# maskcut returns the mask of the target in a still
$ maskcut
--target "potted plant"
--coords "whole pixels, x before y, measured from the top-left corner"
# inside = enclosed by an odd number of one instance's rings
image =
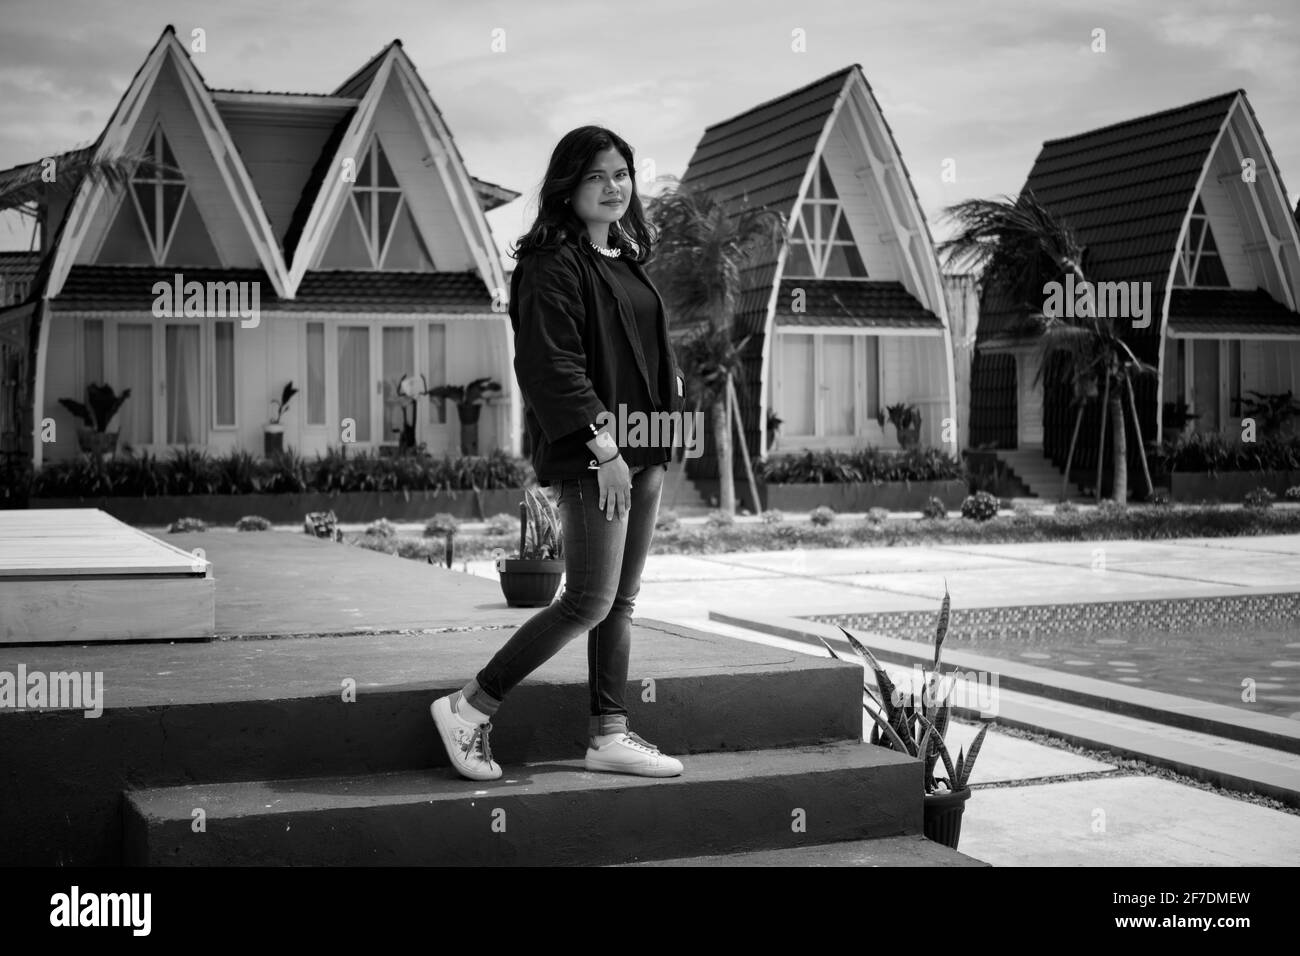
[[[565,568],[562,527],[557,507],[538,486],[525,488],[525,497],[520,506],[520,548],[516,557],[499,557],[497,563],[502,589],[509,607],[542,607],[550,604],[559,586]]]
[[[501,385],[486,376],[475,380],[465,386],[444,385],[430,389],[425,393],[432,399],[451,399],[456,402],[461,429],[461,454],[466,455],[478,455],[478,423],[483,405],[487,404],[491,397],[503,390]]]
[[[879,425],[883,428],[887,417],[896,429],[897,439],[901,448],[908,449],[914,447],[919,443],[919,435],[922,418],[917,406],[905,403],[898,403],[878,412],[877,417]]]
[[[281,420],[282,416],[287,409],[293,396],[299,393],[291,381],[284,386],[279,400],[272,400],[270,404],[272,409],[272,417],[270,422],[264,426],[264,455],[269,458],[283,450],[283,434],[284,430]]]
[[[126,389],[119,395],[107,384],[91,383],[86,387],[86,404],[67,398],[58,399],[61,404],[81,420],[82,424],[77,427],[78,446],[81,451],[97,455],[112,454],[116,449],[120,431],[107,432],[107,427],[131,393],[130,388]]]
[[[984,718],[967,754],[961,748],[955,765],[943,738],[949,725],[951,679],[941,694],[942,682],[939,673],[942,645],[949,622],[950,599],[946,587],[938,621],[932,670],[924,667],[919,702],[916,692],[906,693],[896,686],[871,652],[841,626],[841,631],[874,674],[876,689],[875,694],[864,684],[864,693],[874,705],[874,709],[864,704],[864,710],[874,721],[870,742],[923,760],[924,802],[924,832],[926,837],[954,849],[958,844],[964,807],[971,794],[970,775],[992,720]],[[948,776],[935,776],[939,759]],[[822,640],[833,657],[840,659],[831,646]]]
[[[775,437],[783,421],[772,409],[768,409],[766,424],[766,438],[768,447],[771,448],[774,443]]]

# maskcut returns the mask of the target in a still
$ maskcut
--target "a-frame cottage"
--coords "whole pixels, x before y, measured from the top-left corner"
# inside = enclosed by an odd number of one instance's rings
[[[117,419],[122,441],[138,451],[161,451],[185,445],[219,453],[240,447],[259,454],[272,402],[290,380],[301,390],[283,420],[285,444],[309,456],[350,438],[358,450],[397,444],[403,415],[396,384],[403,375],[423,375],[428,385],[462,384],[487,375],[504,385],[503,398],[481,416],[480,446],[519,452],[521,402],[513,373],[513,340],[504,307],[508,286],[484,213],[518,194],[469,177],[449,130],[399,41],[394,41],[328,95],[210,89],[169,26],[149,53],[92,149],[102,155],[143,153],[180,171],[137,178],[116,192],[86,179],[69,201],[46,209],[45,266],[25,299],[0,311],[0,335],[12,365],[27,354],[27,331],[38,326],[34,405],[12,394],[5,414],[35,463],[76,455],[75,421],[57,400],[81,397],[91,381],[132,390]],[[459,453],[459,425],[453,403],[420,400],[417,437],[435,453]],[[220,301],[189,298],[190,282],[258,290],[260,316],[218,315],[189,307]],[[173,285],[185,282],[185,309],[156,292],[159,281]],[[39,186],[39,162],[0,174]],[[57,441],[41,442],[40,422],[55,420]]]
[[[745,269],[736,310],[735,338],[752,335],[743,352],[745,381],[737,389],[750,452],[758,455],[807,449],[852,449],[867,446],[898,448],[894,427],[878,425],[877,410],[898,403],[916,404],[922,415],[921,443],[957,453],[958,429],[944,429],[945,420],[955,421],[952,350],[943,284],[929,229],[896,143],[859,65],[855,64],[705,129],[682,178],[683,185],[713,193],[735,214],[743,204],[782,211],[790,226],[789,240],[778,253]],[[709,454],[693,462],[700,476],[716,477],[716,461]],[[770,409],[783,421],[772,445],[767,442],[766,421]]]
[[[1241,435],[1241,397],[1246,393],[1300,392],[1300,239],[1279,171],[1245,92],[1241,90],[1044,144],[1023,187],[1072,229],[1084,249],[1083,270],[1090,282],[1149,284],[1149,318],[1137,315],[1116,318],[1116,325],[1137,356],[1159,369],[1159,377],[1139,379],[1134,385],[1144,440],[1172,437],[1185,429]],[[1037,350],[1029,317],[993,290],[984,291],[972,374],[971,447],[997,448],[1014,470],[1034,476],[1029,482],[1034,493],[1057,495],[1076,416],[1060,360],[1054,360],[1036,388]],[[1099,425],[1095,401],[1085,414],[1071,472],[1077,483],[1094,483]],[[1136,465],[1137,443],[1129,439],[1130,466]],[[1109,467],[1103,471],[1103,487],[1108,487]]]

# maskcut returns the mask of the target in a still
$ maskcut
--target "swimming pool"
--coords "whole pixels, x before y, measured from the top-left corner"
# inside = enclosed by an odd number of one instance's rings
[[[944,648],[958,649],[1136,686],[1300,721],[1300,621],[1284,625],[1182,628],[1174,631],[1118,631],[1100,630],[1028,635],[964,637],[950,630]],[[1248,689],[1253,688],[1254,702],[1242,700]]]

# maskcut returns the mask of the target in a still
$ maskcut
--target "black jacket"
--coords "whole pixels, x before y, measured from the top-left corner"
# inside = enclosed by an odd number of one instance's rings
[[[620,404],[630,411],[654,412],[649,383],[652,374],[659,374],[658,391],[665,411],[682,411],[685,381],[671,348],[663,302],[656,288],[661,368],[647,369],[631,303],[601,255],[586,243],[567,238],[558,247],[525,255],[512,274],[509,312],[515,335],[514,367],[525,404],[525,423],[531,443],[532,463],[540,484],[594,475],[587,467],[593,456],[586,444],[602,410],[616,417],[609,427],[617,440],[617,417]],[[654,289],[640,264],[629,258],[629,268]]]

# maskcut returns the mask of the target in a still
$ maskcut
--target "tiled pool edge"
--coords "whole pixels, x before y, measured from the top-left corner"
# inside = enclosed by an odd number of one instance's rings
[[[1223,705],[986,656],[967,651],[945,651],[944,661],[955,668],[997,674],[999,687],[1044,698],[1270,748],[1300,755],[1300,722],[1270,715],[1256,715]],[[832,615],[798,618],[755,615],[743,616],[710,610],[709,619],[821,647],[820,637],[838,647],[849,648],[834,622],[821,619]],[[916,642],[873,634],[856,635],[884,662],[907,665],[931,663],[932,655],[917,650]],[[922,640],[932,641],[935,614],[927,611],[929,622]],[[845,623],[852,630],[870,630],[874,627]],[[845,614],[843,618],[871,617]]]
[[[950,614],[950,629],[974,638],[994,638],[1027,634],[1054,634],[1083,630],[1119,630],[1131,627],[1149,630],[1165,630],[1212,625],[1261,624],[1300,620],[1300,591],[1224,596],[1062,603],[975,608],[953,608]],[[900,635],[913,640],[932,641],[938,606],[931,609],[853,614],[806,615],[808,620]]]

